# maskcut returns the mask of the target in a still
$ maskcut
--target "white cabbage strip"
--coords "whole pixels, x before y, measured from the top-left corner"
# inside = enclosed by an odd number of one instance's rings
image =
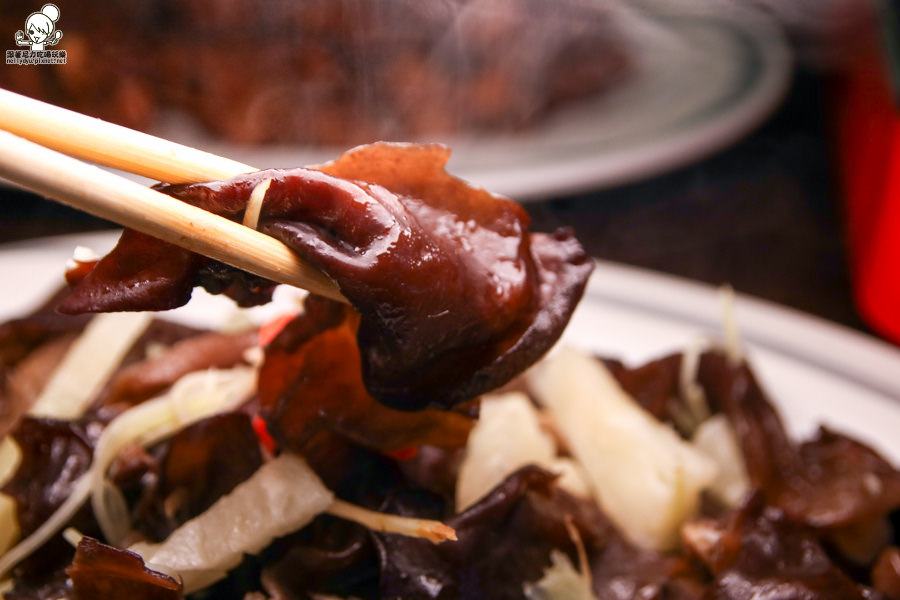
[[[33,416],[61,419],[74,419],[81,416],[100,391],[102,387],[121,362],[125,354],[146,329],[152,319],[152,314],[143,312],[100,313],[92,319],[70,348],[30,410]]]
[[[17,516],[17,508],[15,500],[12,497],[5,494],[0,494],[0,552],[4,552],[14,545],[20,534],[19,524]]]
[[[704,421],[697,429],[692,440],[694,445],[719,465],[719,475],[710,487],[710,492],[727,506],[737,509],[751,488],[744,458],[735,433],[726,416],[722,414],[717,414]]]
[[[454,529],[439,521],[408,517],[370,510],[335,498],[327,512],[331,515],[355,522],[374,531],[379,531],[426,539],[436,544],[451,540],[457,540],[456,533]]]
[[[190,373],[178,381],[168,393],[143,403],[123,413],[110,422],[99,438],[90,469],[76,483],[70,495],[57,511],[34,532],[0,557],[0,577],[21,560],[29,555],[53,535],[62,529],[90,496],[94,494],[94,509],[99,523],[113,535],[119,534],[123,528],[106,503],[107,499],[104,495],[106,471],[120,450],[129,443],[149,445],[165,438],[190,424],[219,413],[233,411],[255,390],[256,371],[248,367],[238,367],[233,369]]]
[[[736,296],[732,286],[724,285],[719,288],[719,295],[722,313],[723,337],[724,349],[732,365],[737,365],[741,363],[745,360],[745,354],[743,345],[741,339],[740,331],[737,319],[736,306]]]
[[[84,263],[96,261],[100,258],[94,250],[88,247],[77,245],[76,246],[73,251],[73,256],[67,261],[66,266],[67,271],[78,267],[79,263]]]
[[[545,571],[541,579],[533,583],[526,583],[523,590],[525,597],[529,600],[597,600],[591,588],[591,580],[576,570],[566,554],[558,550],[552,550],[551,555],[551,565]]]
[[[4,485],[14,474],[18,467],[21,461],[21,450],[14,440],[11,436],[6,436],[0,439],[0,486]]]
[[[81,416],[100,391],[103,385],[120,364],[125,354],[146,329],[152,319],[151,313],[110,313],[95,316],[68,350],[30,410],[32,416],[62,419],[74,419]],[[19,537],[19,528],[14,500],[0,493],[0,554],[9,549]],[[14,473],[19,461],[19,451],[11,437],[7,436],[0,443],[0,486]],[[84,249],[76,249],[76,258],[86,258]]]
[[[335,499],[300,458],[284,455],[266,464],[254,475],[204,513],[180,528],[161,544],[135,547],[152,560],[152,567],[184,577],[186,587],[197,589],[222,577],[236,555],[238,563],[243,552],[257,552],[274,537],[299,529],[314,516],[323,511],[358,522],[373,529],[428,539],[435,543],[456,539],[453,529],[437,521],[413,519],[371,511]],[[70,495],[60,508],[31,535],[0,557],[0,577],[66,525],[90,496],[95,514],[108,540],[115,544],[131,527],[115,493],[111,494],[105,477],[107,469],[122,448],[131,443],[150,445],[199,420],[238,408],[256,388],[256,370],[249,367],[237,367],[232,369],[190,373],[178,381],[168,393],[132,408],[111,421],[99,438],[90,469],[76,483]],[[195,552],[198,548],[205,553],[202,558]]]
[[[682,400],[673,411],[672,418],[678,428],[686,437],[690,437],[699,425],[710,416],[710,411],[703,388],[697,380],[701,355],[705,344],[702,339],[696,339],[683,350],[679,374],[679,392]]]
[[[245,211],[242,224],[247,227],[253,229],[257,228],[264,198],[267,191],[273,179],[267,179],[256,185],[252,191]]]
[[[563,349],[530,372],[531,383],[540,402],[548,408],[577,460],[583,465],[595,497],[626,537],[641,547],[665,551],[677,546],[680,526],[697,508],[700,492],[712,482],[718,472],[715,463],[679,437],[672,428],[655,419],[626,394],[600,361],[571,349]]]
[[[0,554],[11,548],[18,538],[20,533],[15,500],[6,494],[0,493]],[[0,486],[4,485],[14,474],[21,460],[21,450],[10,435],[0,439]]]
[[[187,594],[196,591],[224,577],[228,571],[240,563],[245,553],[251,554],[259,552],[275,538],[298,530],[319,514],[327,510],[334,500],[333,496],[301,457],[285,453],[265,464],[230,493],[222,497],[205,512],[182,525],[160,544],[137,544],[128,549],[141,555],[150,568],[181,577]]]
[[[93,510],[104,534],[112,543],[118,543],[131,527],[121,522],[122,510],[115,502],[116,495],[110,493],[105,480],[106,470],[121,450],[131,442],[147,446],[166,438],[187,426],[215,414],[233,411],[254,392],[256,385],[256,370],[250,367],[242,366],[224,370],[211,370],[189,373],[177,381],[169,392],[158,398],[141,404],[124,413],[110,423],[98,440],[90,473]]]
[[[522,392],[512,392],[507,394],[487,396],[482,400],[478,419],[470,433],[459,472],[456,491],[456,511],[461,512],[487,494],[513,472],[526,465],[533,464],[561,474],[559,484],[571,492],[581,496],[589,495],[586,483],[580,473],[579,467],[557,456],[555,443],[551,436],[541,428],[538,411]]]

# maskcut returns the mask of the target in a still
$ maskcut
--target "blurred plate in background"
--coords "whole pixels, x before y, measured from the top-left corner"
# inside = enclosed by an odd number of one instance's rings
[[[790,80],[790,53],[777,27],[761,20],[734,21],[714,18],[670,17],[635,20],[635,75],[596,99],[562,110],[527,132],[479,137],[472,136],[446,139],[453,149],[450,171],[490,190],[526,201],[627,183],[686,165],[730,144],[759,124],[780,103]],[[344,148],[288,146],[243,146],[215,141],[179,123],[166,124],[157,134],[262,168],[321,163],[337,156]]]

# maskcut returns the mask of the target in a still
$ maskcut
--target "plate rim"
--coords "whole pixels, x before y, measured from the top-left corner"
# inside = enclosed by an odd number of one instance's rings
[[[676,19],[670,15],[656,15],[656,19],[674,22],[680,20],[736,33],[753,44],[753,48],[760,61],[760,74],[752,86],[724,111],[717,111],[711,119],[703,120],[693,127],[679,128],[651,141],[604,155],[585,156],[577,160],[555,163],[550,167],[533,164],[524,174],[518,169],[509,169],[504,178],[460,170],[460,177],[478,176],[476,183],[524,202],[546,199],[548,188],[556,195],[577,193],[592,189],[602,189],[633,182],[641,178],[660,175],[691,164],[733,144],[762,123],[786,95],[791,81],[792,56],[787,41],[775,22],[760,17],[741,20],[705,15],[681,15]]]
[[[874,336],[792,308],[735,291],[735,311],[742,340],[749,345],[760,347],[833,373],[854,384],[900,402],[900,352],[900,348]],[[719,288],[713,285],[639,267],[593,258],[596,266],[585,291],[585,299],[633,309],[694,326],[709,332],[718,332],[721,328],[721,302]],[[114,244],[121,230],[104,230],[34,238],[0,245],[0,268],[18,252],[38,250],[61,253],[78,245],[92,246],[104,251]],[[15,317],[13,310],[3,308],[3,298],[0,294],[0,319]]]
[[[849,382],[900,402],[900,348],[875,336],[800,310],[735,291],[734,310],[742,342],[794,359],[820,370],[825,370]],[[692,324],[706,331],[718,333],[722,327],[722,310],[721,287],[639,267],[595,259],[597,266],[586,290],[586,296],[613,305],[632,308],[687,324]]]
[[[541,129],[553,126],[542,123],[518,136],[462,134],[442,140],[428,137],[406,141],[426,143],[443,143],[456,150],[457,157],[451,156],[449,167],[453,174],[474,184],[524,203],[539,201],[554,197],[608,188],[663,174],[698,161],[736,142],[763,122],[786,95],[790,85],[793,61],[788,42],[777,23],[760,15],[741,19],[705,14],[673,15],[642,13],[630,17],[670,25],[681,22],[732,35],[732,39],[748,43],[759,62],[759,74],[750,86],[722,109],[716,110],[711,118],[699,119],[691,126],[676,126],[653,137],[613,150],[569,149],[563,157],[555,157],[554,152],[563,150],[551,146],[540,148]],[[349,148],[342,145],[275,144],[256,147],[219,140],[197,130],[178,141],[248,164],[266,168],[318,164],[333,159]],[[479,167],[479,156],[514,154],[517,147],[531,148],[528,155],[518,155],[519,162],[499,166]],[[568,122],[566,115],[585,110],[572,105],[551,115],[553,120]],[[458,160],[470,147],[484,152]],[[164,127],[155,134],[167,135],[172,132]],[[572,157],[572,150],[578,151],[580,156]]]

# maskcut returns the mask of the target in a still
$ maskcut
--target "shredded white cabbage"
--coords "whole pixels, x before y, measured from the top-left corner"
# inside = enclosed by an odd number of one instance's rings
[[[98,254],[91,248],[85,246],[77,245],[76,246],[73,251],[72,260],[80,262],[89,262],[100,259],[99,258]]]
[[[0,553],[4,552],[13,546],[20,536],[20,530],[17,515],[17,506],[15,500],[10,496],[0,493]]]
[[[232,369],[190,373],[178,381],[168,393],[143,403],[121,414],[110,422],[99,438],[89,471],[77,480],[69,497],[39,528],[0,557],[0,577],[30,554],[66,525],[89,497],[95,495],[94,509],[99,523],[114,535],[122,530],[121,524],[108,505],[103,493],[106,471],[122,447],[133,442],[148,445],[161,440],[188,425],[213,415],[234,410],[255,390],[256,370],[243,366]]]
[[[0,557],[0,577],[6,575],[12,567],[35,551],[51,537],[65,526],[84,503],[90,494],[90,482],[87,474],[77,480],[69,496],[64,502],[51,516],[26,538],[20,541],[7,552]]]
[[[454,529],[439,521],[408,517],[369,510],[359,506],[335,499],[327,511],[331,515],[355,522],[374,531],[379,531],[426,539],[435,544],[450,540],[457,540],[456,533]]]
[[[710,416],[710,410],[703,389],[696,380],[704,344],[704,340],[696,339],[683,351],[679,375],[679,392],[683,402],[673,412],[672,418],[679,430],[689,438],[699,425]]]
[[[570,446],[574,456],[584,468],[595,496],[611,518],[631,541],[641,547],[664,551],[678,546],[680,525],[697,509],[700,492],[712,482],[718,472],[715,463],[679,437],[672,428],[654,418],[625,393],[601,362],[572,349],[564,348],[531,371],[530,379],[539,401],[552,413],[560,432]]]
[[[124,312],[97,314],[88,324],[85,329],[69,349],[31,409],[31,415],[61,419],[74,419],[81,416],[120,363],[125,354],[144,331],[152,319],[152,313]]]
[[[564,456],[557,456],[545,467],[550,471],[558,474],[557,485],[571,494],[578,497],[586,499],[593,499],[593,494],[584,469],[580,463],[570,457]]]
[[[141,555],[150,568],[176,574],[182,578],[186,594],[201,589],[225,576],[228,570],[238,565],[245,554],[258,553],[275,538],[298,530],[319,514],[327,510],[334,500],[333,496],[301,457],[286,453],[266,463],[247,480],[222,497],[205,512],[176,529],[165,541],[159,544],[136,544],[128,549]]]
[[[167,393],[155,399],[142,403],[120,415],[109,424],[98,441],[90,471],[92,507],[106,539],[116,544],[130,527],[123,526],[120,516],[122,511],[105,487],[106,470],[121,450],[129,443],[136,443],[147,446],[163,439],[191,424],[213,415],[234,410],[254,392],[256,384],[256,370],[250,367],[241,366],[230,369],[222,370],[212,369],[190,373],[179,379]]]
[[[244,215],[242,224],[247,227],[253,229],[257,228],[264,198],[267,191],[271,183],[272,179],[266,179],[255,186],[251,193]]]
[[[69,527],[64,529],[62,533],[64,539],[73,547],[77,548],[78,545],[84,537],[82,533],[73,527]]]
[[[6,494],[0,493],[0,554],[12,547],[18,539],[20,534],[16,503],[14,499]],[[21,461],[22,455],[19,447],[11,436],[6,436],[0,440],[0,486],[4,485],[13,476]]]
[[[597,600],[591,588],[590,579],[579,573],[574,567],[566,554],[558,550],[552,550],[551,555],[551,566],[546,569],[541,579],[533,583],[525,583],[523,589],[525,596],[528,600]]]
[[[521,467],[531,464],[539,466],[559,474],[558,485],[575,495],[590,498],[591,493],[580,465],[568,458],[558,456],[554,439],[541,427],[539,412],[524,394],[516,391],[507,394],[487,396],[482,400],[478,420],[470,433],[457,480],[456,503],[459,512],[472,505],[498,485],[508,476]]]
[[[5,436],[0,441],[0,486],[4,485],[14,474],[20,464],[22,456],[20,447],[11,436]]]
[[[93,249],[83,246],[77,245],[74,250],[72,258],[67,261],[65,267],[67,271],[78,268],[79,263],[86,263],[98,260],[100,258]]]
[[[102,523],[101,527],[107,540],[112,541],[124,540],[132,530],[131,521],[127,503],[120,489],[104,477],[98,487],[92,487],[91,500],[95,513],[104,515],[101,517],[97,516],[98,523]]]
[[[751,488],[745,462],[734,431],[725,414],[716,414],[705,421],[697,428],[692,440],[695,447],[717,463],[719,468],[718,475],[710,486],[710,492],[728,507],[737,508]]]
[[[325,511],[378,530],[425,538],[437,543],[456,538],[453,529],[437,521],[413,519],[371,511],[336,500],[300,458],[284,455],[264,465],[261,470],[194,520],[185,524],[162,544],[135,547],[146,558],[152,554],[150,567],[185,579],[185,586],[195,590],[224,577],[237,552],[257,552],[275,536],[295,531],[317,514]],[[256,369],[243,366],[232,369],[190,373],[179,380],[168,393],[132,408],[111,421],[98,440],[90,470],[76,481],[70,496],[37,530],[0,557],[0,577],[65,526],[88,498],[92,498],[94,512],[106,538],[115,544],[130,527],[118,494],[111,494],[105,478],[106,471],[120,450],[128,443],[153,444],[199,420],[236,409],[255,389]],[[197,544],[203,545],[204,554],[196,554]]]
[[[723,324],[723,335],[724,349],[732,365],[737,365],[744,361],[745,357],[738,324],[736,312],[736,299],[734,290],[731,286],[725,285],[719,288],[719,294],[722,312]]]
[[[504,395],[486,396],[481,403],[478,420],[470,432],[457,480],[456,497],[457,511],[461,512],[487,494],[507,477],[521,467],[532,464],[563,473],[560,484],[578,494],[584,495],[586,488],[577,466],[557,458],[554,439],[541,428],[538,412],[524,393],[512,392]]]

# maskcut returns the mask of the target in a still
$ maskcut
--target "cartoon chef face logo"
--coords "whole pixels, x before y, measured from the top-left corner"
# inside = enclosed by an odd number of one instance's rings
[[[62,36],[62,32],[55,29],[55,22],[59,19],[60,13],[59,9],[55,4],[49,3],[43,6],[40,12],[36,12],[29,15],[26,20],[24,33],[22,30],[17,31],[15,36],[17,45],[30,45],[31,51],[43,51],[45,47],[57,44]]]

